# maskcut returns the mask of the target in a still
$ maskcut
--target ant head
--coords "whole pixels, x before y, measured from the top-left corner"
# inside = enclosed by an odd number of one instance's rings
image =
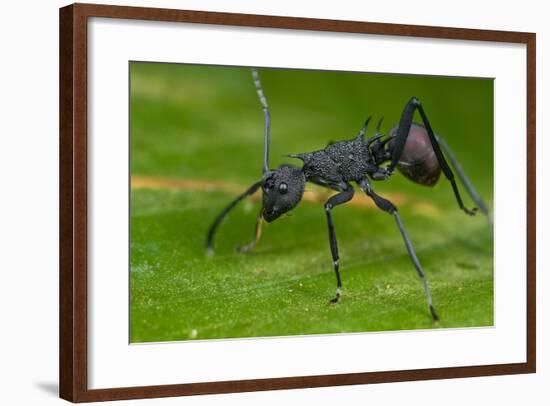
[[[302,198],[305,186],[305,176],[301,169],[289,164],[283,164],[276,169],[270,171],[265,174],[262,186],[263,196],[263,207],[262,216],[268,222],[273,221],[296,206]]]

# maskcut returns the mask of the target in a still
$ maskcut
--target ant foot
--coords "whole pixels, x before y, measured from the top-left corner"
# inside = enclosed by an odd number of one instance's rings
[[[235,248],[236,252],[243,254],[245,254],[249,252],[254,248],[255,244],[251,243],[250,243],[243,246],[236,246]]]
[[[330,303],[328,304],[337,304],[341,295],[341,289],[339,288],[337,288],[336,292],[336,296],[328,302]]]
[[[440,320],[439,317],[434,308],[431,304],[429,307],[434,323]]]
[[[476,215],[478,209],[479,208],[475,207],[474,208],[470,210],[466,208],[463,208],[464,211],[467,215],[474,216]]]

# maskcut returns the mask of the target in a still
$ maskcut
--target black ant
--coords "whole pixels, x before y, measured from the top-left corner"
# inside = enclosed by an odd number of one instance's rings
[[[441,149],[443,148],[464,186],[481,211],[492,221],[487,207],[481,199],[458,164],[452,152],[444,141],[434,134],[419,98],[412,97],[405,106],[399,123],[386,137],[380,131],[382,120],[378,122],[375,136],[365,139],[366,132],[370,117],[366,121],[355,138],[330,144],[322,150],[287,155],[301,160],[304,164],[301,168],[288,164],[282,164],[276,169],[269,169],[270,113],[257,70],[253,67],[252,74],[254,83],[264,114],[264,154],[263,177],[235,199],[219,214],[208,231],[206,245],[209,253],[213,253],[213,238],[218,226],[229,212],[244,198],[253,194],[261,187],[263,195],[263,204],[256,221],[255,237],[251,243],[239,249],[242,253],[253,249],[261,235],[262,220],[272,222],[295,207],[302,198],[307,181],[339,192],[327,200],[324,205],[328,226],[330,247],[337,284],[336,295],[329,303],[338,303],[342,285],[339,269],[339,253],[331,211],[336,206],[350,201],[354,195],[353,181],[372,199],[378,208],[390,214],[394,217],[412,261],[423,283],[427,304],[434,321],[439,319],[434,307],[426,277],[401,218],[394,204],[374,192],[370,181],[388,180],[396,168],[405,176],[416,183],[428,186],[436,185],[442,170],[451,185],[459,207],[469,216],[475,215],[478,208],[468,209],[464,205],[453,174]],[[419,112],[423,125],[412,123],[415,111]],[[390,162],[386,167],[380,165]]]

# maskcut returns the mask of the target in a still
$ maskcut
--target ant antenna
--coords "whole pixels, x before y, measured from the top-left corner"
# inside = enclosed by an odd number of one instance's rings
[[[263,91],[262,85],[258,73],[257,68],[252,68],[252,75],[254,83],[258,96],[261,105],[263,110],[264,116],[264,158],[263,173],[266,174],[269,170],[269,155],[270,133],[270,113],[268,103]]]

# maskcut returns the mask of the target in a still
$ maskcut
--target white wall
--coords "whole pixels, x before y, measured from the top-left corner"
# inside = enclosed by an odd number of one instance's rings
[[[62,404],[57,398],[58,280],[57,208],[58,168],[58,8],[67,3],[51,0],[3,3],[0,16],[1,45],[0,80],[0,181],[2,193],[0,200],[0,275],[4,278],[0,283],[0,397],[2,404]],[[548,181],[544,190],[542,179],[550,174],[550,159],[543,160],[541,154],[550,144],[542,137],[548,122],[543,115],[550,92],[548,82],[542,78],[550,52],[550,29],[543,1],[470,1],[451,2],[418,0],[370,3],[348,0],[321,3],[302,0],[269,2],[240,0],[112,1],[118,4],[356,20],[525,31],[537,32],[538,98],[538,160],[539,164],[538,199],[538,355],[539,372],[535,375],[498,377],[299,390],[140,401],[140,404],[158,404],[218,405],[238,403],[242,405],[298,403],[306,402],[319,405],[384,404],[462,405],[469,404],[519,404],[542,405],[550,402],[550,353],[542,341],[548,339],[549,319],[541,317],[549,312],[549,301],[542,296],[549,288],[549,280],[543,271],[549,260],[541,234],[549,229],[548,219],[541,211],[549,196]],[[117,402],[122,406],[131,402]]]

